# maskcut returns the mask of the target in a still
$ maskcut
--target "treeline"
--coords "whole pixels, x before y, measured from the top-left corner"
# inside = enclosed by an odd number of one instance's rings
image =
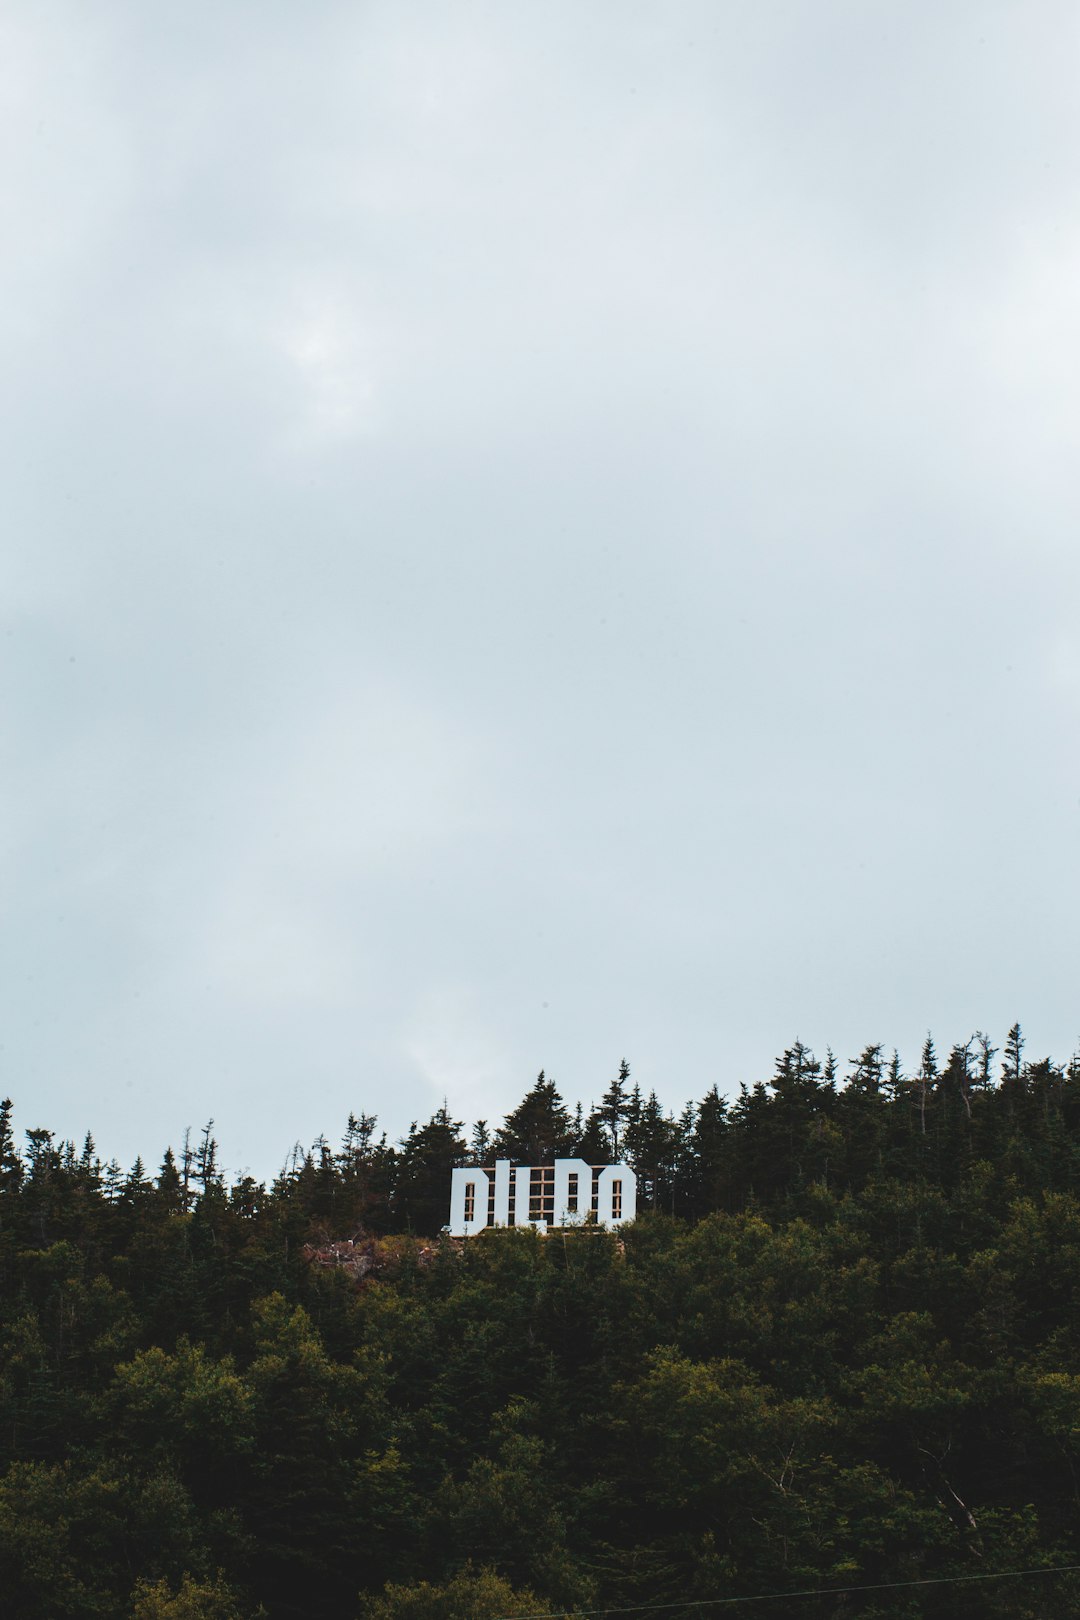
[[[914,1075],[871,1045],[840,1074],[797,1042],[780,1056],[772,1079],[725,1100],[713,1089],[675,1119],[635,1088],[625,1063],[594,1110],[570,1109],[544,1075],[499,1126],[464,1129],[443,1110],[392,1146],[365,1114],[350,1118],[341,1144],[295,1151],[271,1186],[221,1175],[211,1126],[155,1171],[102,1165],[90,1139],[79,1148],[35,1129],[16,1147],[8,1102],[0,1106],[0,1611],[16,1620],[463,1620],[672,1603],[671,1616],[709,1614],[705,1600],[861,1587],[845,1596],[754,1601],[755,1615],[1067,1617],[1080,1607],[1078,1576],[1049,1572],[1080,1562],[1080,1062],[1026,1061],[1017,1026],[998,1054],[980,1034],[939,1061],[928,1039]],[[451,1167],[498,1157],[536,1165],[560,1156],[629,1159],[641,1179],[640,1218],[618,1234],[491,1232],[466,1243],[434,1238],[446,1218]],[[373,1268],[363,1280],[310,1260],[312,1248],[353,1236],[368,1244]]]

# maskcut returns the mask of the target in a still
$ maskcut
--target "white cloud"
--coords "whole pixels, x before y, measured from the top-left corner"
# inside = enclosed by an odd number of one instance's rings
[[[191,945],[217,985],[252,1006],[366,1005],[382,970],[379,913],[394,886],[409,890],[450,861],[497,816],[496,796],[481,738],[435,702],[422,702],[381,682],[337,697],[320,697],[309,713],[293,711],[279,730],[269,759],[260,751],[257,775],[245,780],[227,809],[231,830],[226,862],[209,874],[200,902],[203,922]]]
[[[410,1011],[406,1031],[401,1038],[402,1052],[409,1066],[417,1072],[427,1088],[432,1111],[445,1099],[451,1115],[470,1122],[480,1118],[497,1119],[517,1100],[515,1089],[520,1078],[514,1069],[512,1052],[492,1028],[490,1011],[479,1004],[474,990],[466,985],[439,985],[429,988]]]
[[[1042,660],[1044,676],[1052,694],[1064,698],[1073,709],[1080,707],[1080,642],[1072,631],[1060,630],[1050,638]]]
[[[281,346],[296,370],[299,399],[289,440],[300,449],[334,446],[371,435],[376,429],[378,392],[374,338],[370,326],[344,295],[327,292],[311,292],[300,297],[301,312],[282,334]]]
[[[396,1134],[446,1095],[457,1114],[499,1116],[553,1051],[569,1093],[593,1094],[636,1032],[675,1104],[760,1051],[765,1067],[805,1018],[837,1045],[923,1038],[929,994],[990,1026],[1068,1018],[1050,965],[1076,959],[1067,846],[1044,832],[1040,889],[1024,829],[1045,786],[1070,806],[1078,659],[1063,608],[1077,590],[1077,235],[1071,223],[1078,110],[1068,64],[1077,22],[1068,7],[926,9],[676,4],[323,4],[308,12],[194,3],[177,12],[16,2],[0,22],[8,223],[2,281],[7,523],[0,565],[6,1048],[61,1130],[79,1084],[115,1102],[116,1150],[133,1157],[165,1103],[216,1115],[239,1161],[275,1165],[287,1145],[366,1105]],[[980,926],[958,954],[946,919],[973,912]],[[1007,892],[1013,952],[994,920]]]

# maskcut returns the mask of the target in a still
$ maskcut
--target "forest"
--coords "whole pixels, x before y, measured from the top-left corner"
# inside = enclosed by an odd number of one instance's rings
[[[221,1173],[212,1123],[153,1168],[102,1163],[90,1137],[80,1147],[38,1127],[15,1140],[11,1102],[0,1105],[0,1612],[14,1620],[462,1620],[531,1616],[979,1617],[1050,1620],[1080,1613],[1080,1060],[1029,1059],[1017,1025],[997,1052],[983,1033],[939,1056],[929,1036],[913,1074],[875,1045],[843,1065],[794,1043],[765,1079],[724,1098],[714,1086],[674,1117],[621,1066],[595,1108],[571,1107],[543,1073],[502,1123],[465,1126],[443,1108],[391,1144],[368,1113],[351,1114],[339,1139],[293,1149],[270,1185]],[[500,1157],[538,1166],[560,1156],[629,1160],[639,1177],[639,1218],[615,1232],[495,1230],[466,1241],[445,1237],[451,1167]]]

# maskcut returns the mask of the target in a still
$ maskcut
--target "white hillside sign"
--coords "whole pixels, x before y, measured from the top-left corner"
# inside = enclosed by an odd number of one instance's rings
[[[540,1230],[583,1225],[590,1217],[603,1227],[612,1228],[633,1219],[636,1213],[636,1176],[627,1164],[592,1166],[579,1159],[559,1159],[552,1165],[538,1167],[512,1166],[509,1160],[498,1160],[493,1167],[468,1167],[453,1169],[448,1234],[467,1238],[491,1227],[530,1226]]]

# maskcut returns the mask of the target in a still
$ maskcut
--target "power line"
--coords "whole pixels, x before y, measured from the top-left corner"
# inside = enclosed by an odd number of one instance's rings
[[[979,1574],[921,1578],[912,1580],[864,1584],[835,1588],[816,1588],[793,1591],[781,1591],[743,1596],[732,1596],[575,1611],[572,1615],[566,1610],[527,1613],[523,1615],[496,1617],[496,1620],[598,1620],[598,1617],[662,1612],[677,1609],[697,1609],[782,1599],[786,1600],[941,1585],[992,1581],[1080,1572],[1080,1564]]]

